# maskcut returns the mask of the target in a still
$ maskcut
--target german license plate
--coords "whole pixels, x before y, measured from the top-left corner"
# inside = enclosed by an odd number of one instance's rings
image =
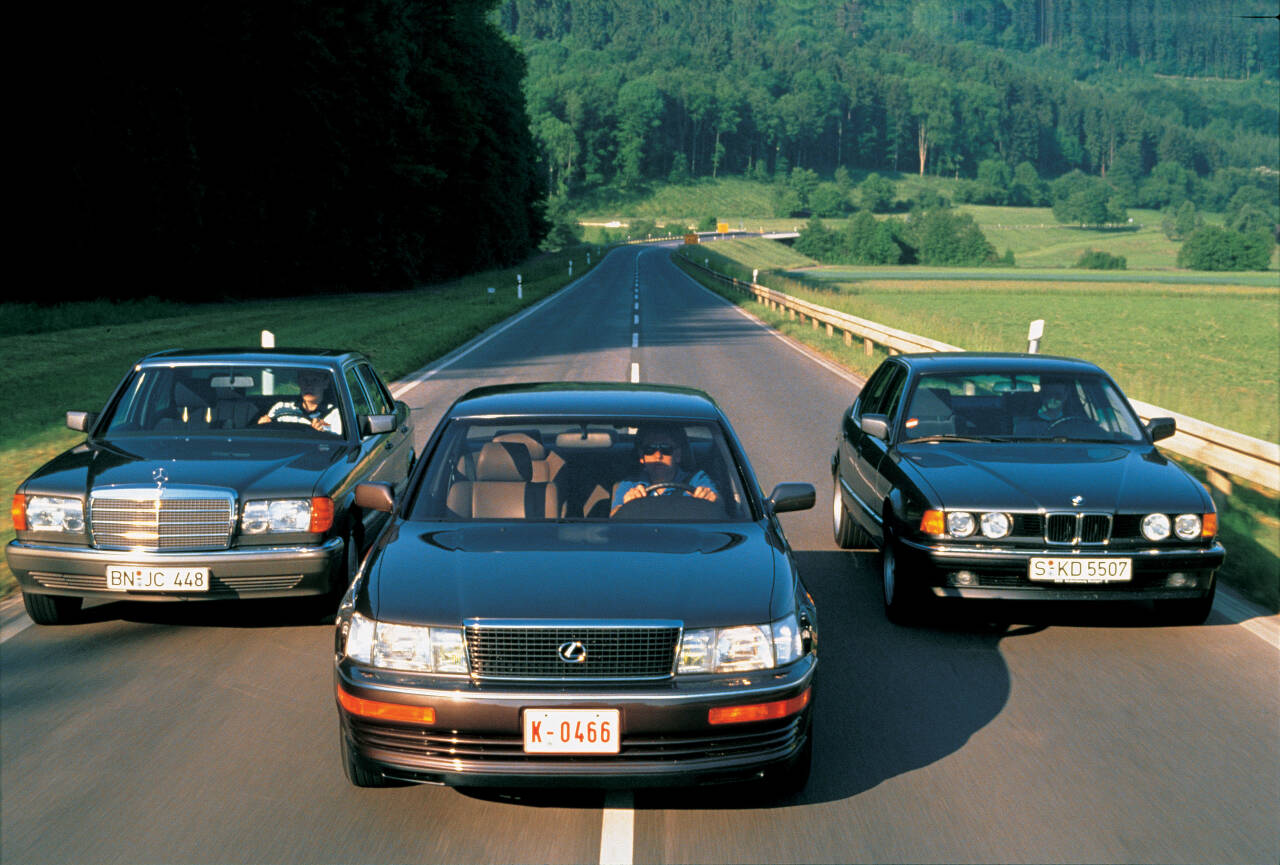
[[[1029,566],[1029,580],[1063,583],[1094,583],[1127,582],[1131,580],[1132,572],[1132,560],[1126,558],[1077,557],[1032,557]]]
[[[207,592],[210,588],[210,576],[208,568],[190,568],[156,567],[133,565],[108,565],[107,570],[107,589],[111,591],[127,592],[132,591],[170,591]]]
[[[523,740],[525,753],[582,754],[619,754],[620,736],[620,710],[538,709],[526,709],[523,714]]]

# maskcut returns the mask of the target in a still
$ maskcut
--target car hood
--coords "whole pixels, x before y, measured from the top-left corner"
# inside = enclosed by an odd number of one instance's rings
[[[321,474],[335,463],[350,458],[352,449],[340,442],[315,443],[296,440],[234,439],[206,436],[186,438],[140,437],[87,443],[63,453],[32,476],[33,486],[46,491],[82,495],[93,489],[116,485],[153,486],[162,480],[165,487],[212,486],[235,489],[242,495],[312,495]]]
[[[914,467],[946,508],[998,508],[1014,510],[1051,510],[1070,509],[1143,512],[1147,511],[1198,510],[1204,505],[1203,492],[1191,477],[1148,445],[1120,445],[1104,443],[942,443],[903,446],[899,450],[902,461]]]
[[[472,618],[566,620],[680,620],[688,627],[761,623],[769,621],[775,608],[775,571],[787,566],[785,557],[762,527],[754,524],[708,527],[563,523],[447,525],[404,522],[391,530],[369,565],[366,591],[371,616],[388,621],[430,624],[458,623]]]

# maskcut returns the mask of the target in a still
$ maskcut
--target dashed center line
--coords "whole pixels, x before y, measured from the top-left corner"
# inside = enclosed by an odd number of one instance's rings
[[[634,808],[634,794],[630,791],[613,791],[605,795],[599,859],[600,865],[632,865],[635,815]]]

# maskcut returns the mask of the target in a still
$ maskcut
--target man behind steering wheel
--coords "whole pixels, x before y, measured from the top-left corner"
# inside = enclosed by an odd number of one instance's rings
[[[687,438],[682,427],[674,424],[655,424],[642,427],[637,435],[637,450],[640,473],[618,483],[614,489],[610,513],[614,513],[625,503],[650,495],[664,495],[680,493],[711,502],[718,501],[718,493],[711,478],[703,470],[685,471],[681,465],[685,455],[689,452]]]

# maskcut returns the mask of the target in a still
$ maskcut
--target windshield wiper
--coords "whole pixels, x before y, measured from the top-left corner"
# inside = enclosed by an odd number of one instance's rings
[[[908,439],[902,443],[960,442],[975,443],[980,443],[991,442],[1001,440],[992,437],[946,434],[938,434],[923,437]]]

